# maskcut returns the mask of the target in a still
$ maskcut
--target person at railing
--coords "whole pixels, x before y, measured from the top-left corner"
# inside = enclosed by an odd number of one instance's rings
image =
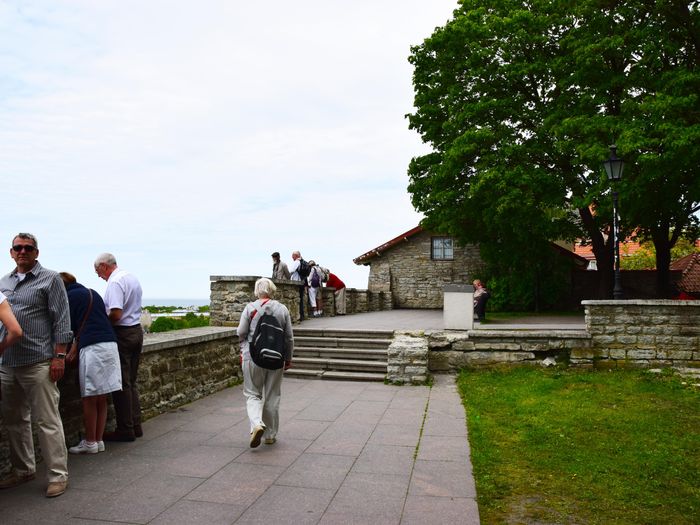
[[[275,252],[271,255],[273,262],[272,279],[279,280],[290,280],[290,273],[286,263],[280,260],[280,252]]]
[[[336,315],[345,315],[346,311],[346,286],[344,282],[333,273],[329,271],[329,275],[326,286],[334,288]]]
[[[96,454],[105,450],[103,438],[107,417],[107,395],[122,389],[121,370],[116,335],[108,318],[102,298],[96,291],[89,289],[77,282],[73,274],[61,272],[68,296],[74,340],[65,360],[69,366],[77,361],[85,431],[85,438],[67,451],[72,454]]]
[[[104,441],[116,441],[131,442],[144,435],[141,424],[141,409],[137,381],[138,370],[143,346],[143,329],[140,322],[142,307],[142,289],[138,280],[134,275],[119,268],[115,256],[110,253],[100,254],[94,264],[95,271],[99,277],[108,282],[104,296],[104,302],[107,315],[115,331],[120,359],[122,382],[122,390],[113,392],[112,397],[116,419],[116,427],[114,431],[104,433]]]

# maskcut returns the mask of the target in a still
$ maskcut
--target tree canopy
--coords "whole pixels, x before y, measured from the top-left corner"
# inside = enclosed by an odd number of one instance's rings
[[[487,246],[486,258],[518,264],[536,258],[548,241],[581,238],[591,243],[600,271],[612,275],[611,188],[600,165],[608,156],[608,145],[615,142],[626,163],[624,178],[617,186],[623,237],[632,233],[655,242],[658,269],[668,269],[671,248],[682,235],[695,235],[700,198],[700,70],[700,13],[697,2],[660,1],[462,0],[452,19],[413,50],[409,59],[414,68],[415,113],[408,115],[410,125],[433,150],[410,161],[409,188],[415,208],[425,214],[428,226],[453,235],[462,242]]]

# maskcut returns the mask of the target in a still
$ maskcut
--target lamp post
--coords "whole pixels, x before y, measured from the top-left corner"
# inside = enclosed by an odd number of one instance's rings
[[[621,179],[624,168],[624,161],[616,156],[616,144],[610,145],[610,155],[609,159],[603,162],[604,167],[609,180],[612,182],[613,208],[613,216],[614,264],[614,278],[613,299],[623,299],[623,293],[621,281],[620,268],[619,237],[618,195],[615,183]]]

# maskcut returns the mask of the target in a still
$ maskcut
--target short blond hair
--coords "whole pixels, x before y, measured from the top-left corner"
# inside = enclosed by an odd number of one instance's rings
[[[275,293],[277,288],[275,284],[268,278],[263,277],[256,281],[254,289],[254,293],[257,298],[262,298],[266,297],[271,298],[273,297]]]

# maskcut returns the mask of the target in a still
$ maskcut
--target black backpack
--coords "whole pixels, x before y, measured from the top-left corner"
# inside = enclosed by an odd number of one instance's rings
[[[304,280],[309,276],[310,272],[310,267],[307,261],[306,261],[302,258],[301,257],[299,261],[300,263],[297,269],[297,272],[301,279]]]
[[[270,312],[265,303],[258,308],[261,312],[253,337],[249,345],[249,351],[251,358],[256,365],[262,368],[273,370],[284,368],[285,360],[285,334],[277,319]]]

